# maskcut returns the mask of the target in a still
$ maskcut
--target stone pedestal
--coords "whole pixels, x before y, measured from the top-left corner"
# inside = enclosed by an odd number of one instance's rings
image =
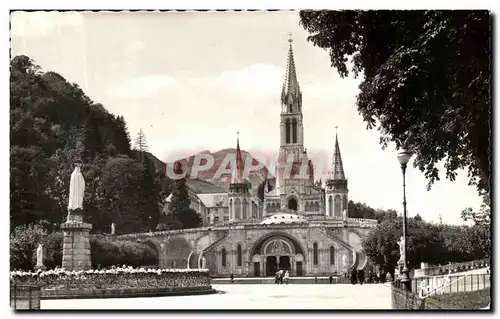
[[[62,224],[61,228],[64,232],[63,246],[62,267],[67,270],[73,270],[75,271],[91,269],[91,257],[89,237],[89,233],[92,228],[92,225],[84,222],[81,213],[77,211],[72,211],[67,222]]]

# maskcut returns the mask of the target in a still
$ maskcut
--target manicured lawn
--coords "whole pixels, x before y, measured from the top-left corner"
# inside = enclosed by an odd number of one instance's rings
[[[436,299],[448,305],[450,309],[477,309],[486,307],[490,303],[491,297],[490,298],[491,292],[489,287],[488,289],[466,292],[462,292],[433,296],[432,298]]]

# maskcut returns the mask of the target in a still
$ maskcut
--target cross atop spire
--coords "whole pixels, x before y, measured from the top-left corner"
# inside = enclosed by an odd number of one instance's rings
[[[336,132],[336,136],[337,136],[337,132],[338,126],[336,126],[334,127]]]
[[[290,44],[293,42],[292,35],[291,31],[290,33],[289,31],[288,36],[289,36],[288,41]]]

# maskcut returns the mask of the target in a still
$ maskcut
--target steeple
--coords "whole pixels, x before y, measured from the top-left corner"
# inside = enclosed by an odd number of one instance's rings
[[[281,103],[283,107],[283,112],[288,113],[297,113],[301,112],[302,99],[302,95],[299,84],[297,78],[296,70],[294,60],[292,45],[291,33],[289,33],[289,40],[288,38],[289,46],[287,63],[284,82],[283,84],[281,98]]]
[[[236,169],[233,183],[243,183],[243,178],[244,168],[243,159],[240,148],[239,141],[239,130],[237,133],[237,139],[236,158]]]
[[[342,161],[340,150],[339,146],[337,132],[336,134],[335,147],[332,164],[330,175],[330,179],[335,180],[345,180],[345,176]]]

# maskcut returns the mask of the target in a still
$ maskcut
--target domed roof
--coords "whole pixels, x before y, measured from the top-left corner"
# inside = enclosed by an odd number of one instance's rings
[[[264,219],[261,223],[262,224],[270,225],[271,224],[283,224],[302,223],[307,223],[308,221],[301,216],[293,214],[285,213],[277,213]]]

